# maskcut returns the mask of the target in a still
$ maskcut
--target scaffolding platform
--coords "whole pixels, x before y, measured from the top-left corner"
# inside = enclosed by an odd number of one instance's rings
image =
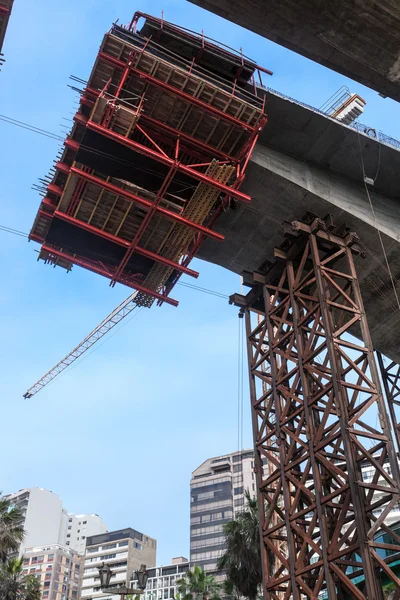
[[[267,122],[263,89],[255,83],[255,73],[268,72],[249,59],[207,38],[148,15],[136,13],[129,27],[114,25],[105,35],[86,86],[81,92],[80,107],[74,118],[74,124],[52,172],[29,237],[43,245],[38,258],[69,270],[75,264],[107,277],[113,286],[118,282],[138,290],[137,303],[149,307],[155,301],[178,305],[168,294],[182,274],[198,276],[188,265],[207,235],[222,242],[223,236],[213,231],[213,225],[221,211],[233,201],[250,202],[250,197],[240,191],[249,159],[259,134]],[[143,18],[144,24],[138,32],[138,24]]]

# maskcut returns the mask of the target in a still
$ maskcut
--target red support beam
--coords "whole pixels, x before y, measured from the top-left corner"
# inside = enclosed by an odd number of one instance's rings
[[[173,166],[174,160],[136,142],[89,120],[87,127],[115,141],[117,141],[123,145],[137,152],[155,160],[169,167]],[[178,164],[178,171],[183,173],[192,178],[216,188],[225,193],[229,196],[247,203],[251,202],[251,197],[233,188],[219,182],[211,178],[205,174],[197,171],[183,164]]]
[[[144,122],[162,129],[164,131],[166,131],[176,138],[179,138],[198,149],[202,150],[216,158],[220,158],[224,160],[230,160],[235,163],[238,159],[221,151],[205,143],[162,122],[142,112],[140,115],[140,123]],[[101,90],[97,91],[92,88],[85,88],[88,92],[97,96],[101,95]]]
[[[137,231],[117,269],[114,277],[112,281],[112,286],[116,283],[123,272],[128,262],[139,242],[156,211],[158,206],[166,193],[178,169],[179,163],[175,163],[171,167],[169,172],[163,182],[155,198],[151,209],[148,210],[144,218]]]
[[[229,122],[247,131],[253,131],[254,128],[234,117],[182,91],[165,82],[158,79],[131,66],[130,72],[154,85],[167,91],[174,95],[179,97],[192,104],[200,107],[204,110],[211,113],[221,119]],[[97,56],[110,64],[112,64],[117,68],[122,69],[126,69],[126,63],[107,54],[101,51]]]
[[[93,226],[59,211],[55,211],[54,216],[69,223],[95,234],[116,244],[127,248],[131,245],[129,242],[121,238],[108,233]],[[165,265],[190,276],[198,279],[199,274],[198,272],[181,265],[137,245],[135,252]]]
[[[58,257],[69,261],[77,265],[101,275],[109,279],[113,277],[115,268],[106,269],[98,264],[95,263],[84,258],[75,256],[43,244],[42,249]],[[174,306],[178,306],[179,302],[155,291],[150,290],[135,281],[133,281],[126,276],[119,278],[120,283],[149,295],[163,302],[165,302]]]
[[[8,15],[10,14],[11,10],[8,8],[4,6],[0,5],[0,13],[2,13]]]
[[[88,173],[82,171],[75,167],[71,167],[71,172],[88,181],[96,185],[114,193],[134,203],[142,205],[149,209],[153,206],[152,202],[145,200],[137,195]],[[201,225],[193,222],[165,208],[158,206],[156,210],[157,213],[161,214],[170,220],[180,223],[198,231],[201,233],[219,241],[224,241],[224,236]]]

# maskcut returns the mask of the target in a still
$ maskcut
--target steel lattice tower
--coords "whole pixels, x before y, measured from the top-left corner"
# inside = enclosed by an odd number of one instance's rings
[[[253,273],[253,287],[247,296],[234,295],[230,299],[245,312],[261,534],[265,600],[317,598],[321,593],[330,600],[336,598],[383,599],[381,573],[400,588],[400,581],[391,567],[391,558],[382,558],[382,551],[399,556],[400,539],[383,521],[399,500],[400,475],[389,419],[380,386],[375,358],[358,283],[354,257],[358,251],[356,234],[337,234],[321,218],[303,222],[292,222],[287,229],[292,241],[276,252],[276,262],[263,274]],[[377,538],[378,531],[390,535],[390,543],[381,543]],[[359,332],[357,340],[348,334],[355,326]]]

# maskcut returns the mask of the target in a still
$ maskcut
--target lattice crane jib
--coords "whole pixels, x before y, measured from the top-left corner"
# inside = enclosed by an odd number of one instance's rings
[[[230,299],[245,311],[253,425],[261,524],[265,599],[342,598],[383,599],[382,584],[384,578],[400,587],[400,580],[393,565],[400,556],[400,538],[384,521],[400,499],[400,474],[388,415],[382,394],[370,336],[360,293],[353,254],[357,251],[355,235],[341,235],[331,232],[322,220],[316,219],[310,223],[294,222],[289,229],[297,236],[287,250],[276,249],[277,260],[264,275],[254,274],[254,287],[246,297],[235,295]],[[359,340],[349,336],[349,329],[358,326]]]

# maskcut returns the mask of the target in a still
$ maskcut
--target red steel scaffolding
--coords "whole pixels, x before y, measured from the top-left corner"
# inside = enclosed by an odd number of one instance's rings
[[[250,157],[260,132],[267,122],[264,91],[255,81],[255,73],[270,73],[246,57],[207,38],[145,14],[136,13],[128,28],[114,24],[104,38],[85,89],[81,90],[80,107],[74,118],[74,123],[47,187],[29,237],[42,244],[39,258],[48,263],[70,269],[74,263],[106,277],[112,286],[118,282],[138,290],[137,305],[151,306],[155,299],[160,303],[179,304],[168,295],[182,273],[195,277],[199,275],[188,266],[206,236],[222,241],[224,237],[211,229],[218,216],[232,201],[249,202],[251,197],[240,191]],[[145,22],[139,32],[137,26],[142,18]]]
[[[0,69],[4,61],[4,58],[2,53],[2,49],[8,24],[12,9],[14,0],[0,0]]]

